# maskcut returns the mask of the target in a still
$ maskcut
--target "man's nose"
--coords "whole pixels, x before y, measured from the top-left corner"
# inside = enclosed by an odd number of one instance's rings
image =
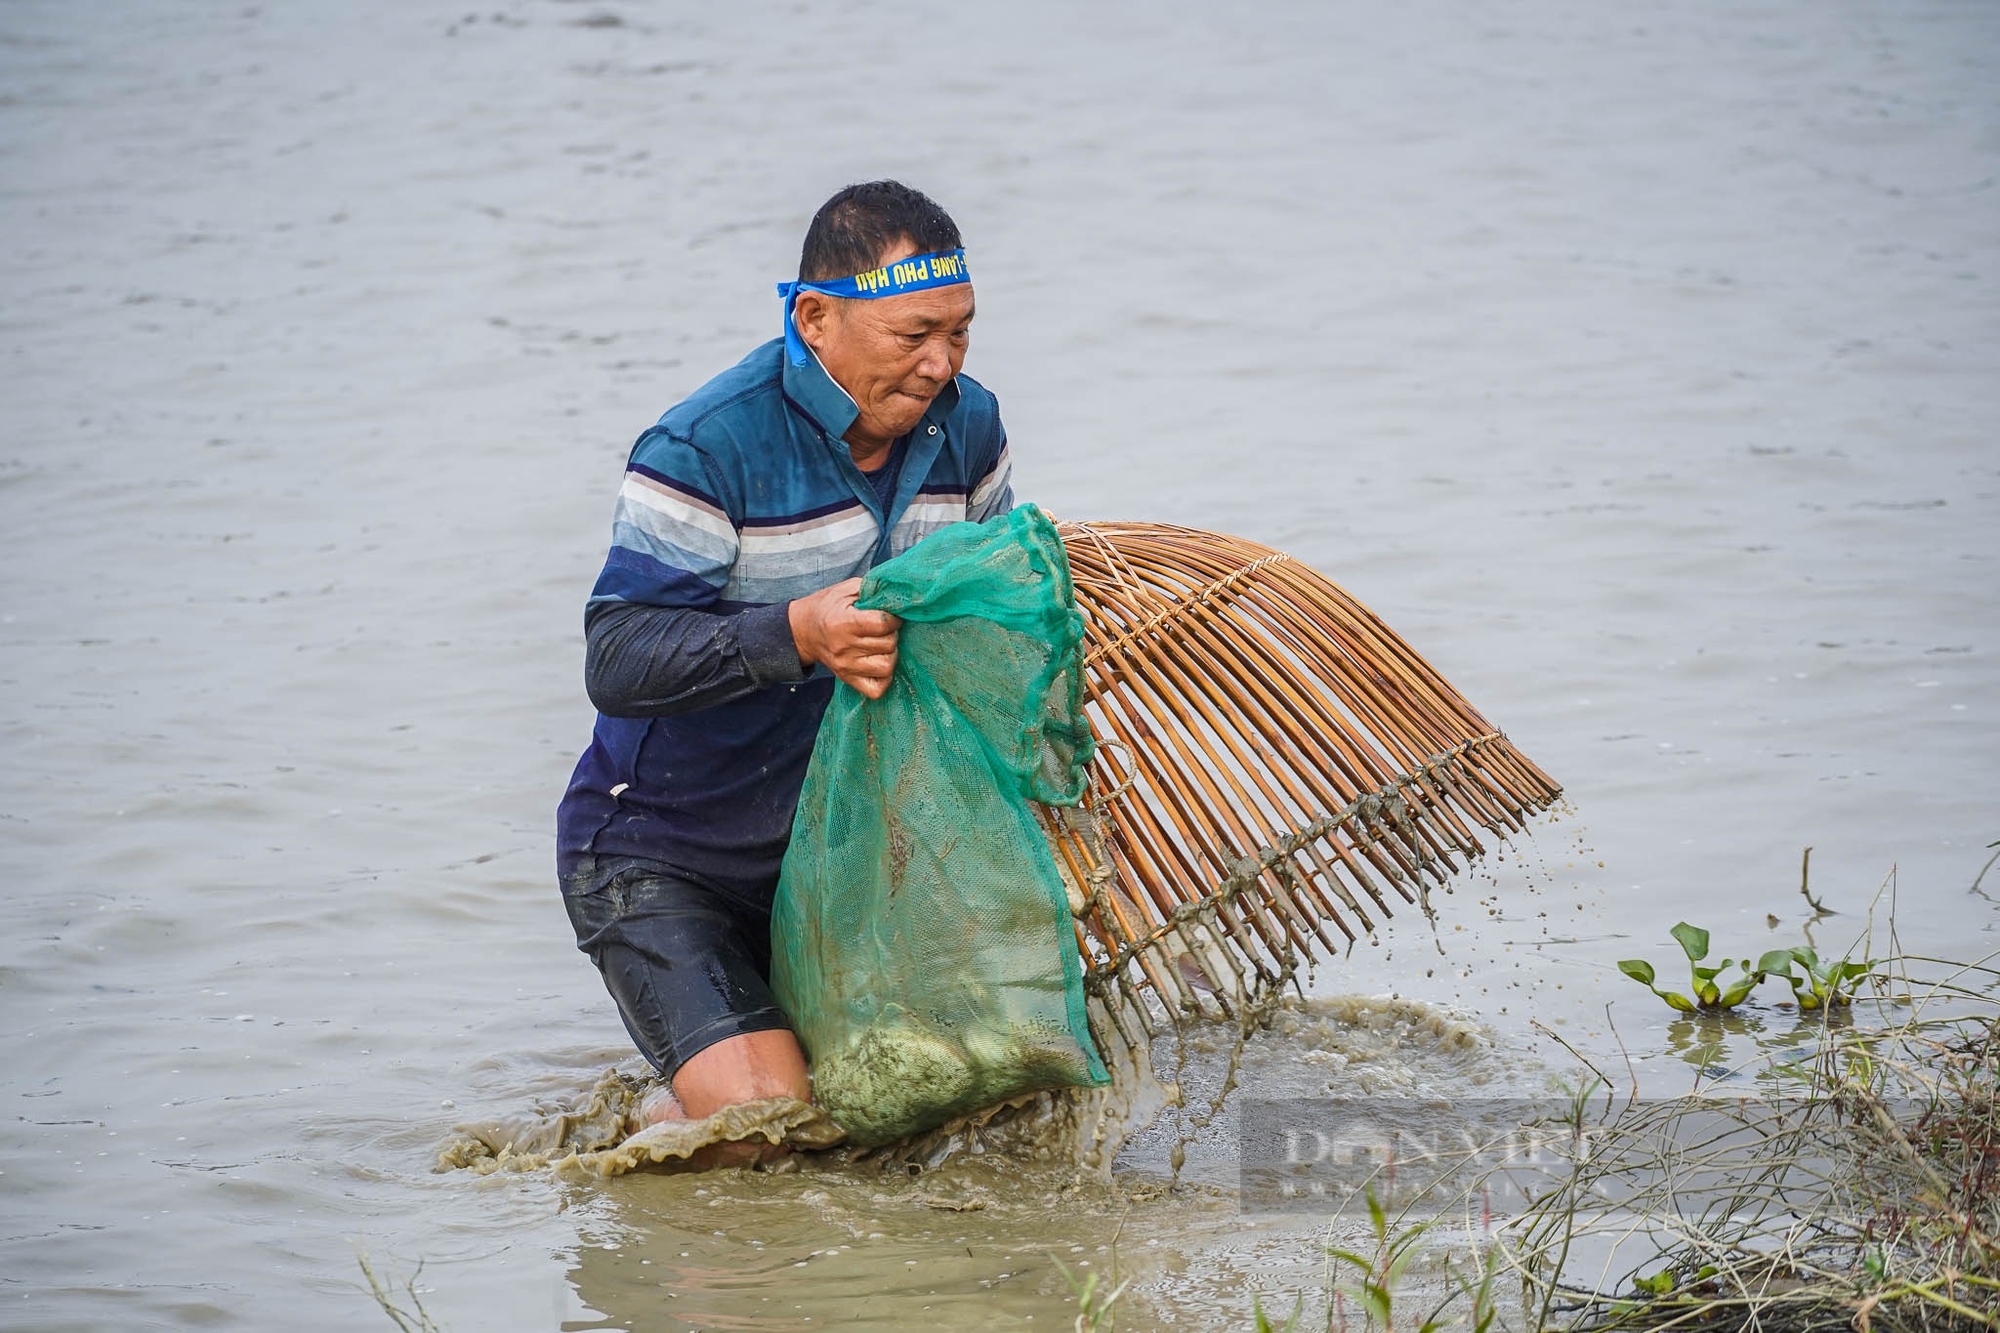
[[[942,383],[953,377],[948,350],[942,340],[930,339],[923,344],[916,370],[919,375],[933,382]]]

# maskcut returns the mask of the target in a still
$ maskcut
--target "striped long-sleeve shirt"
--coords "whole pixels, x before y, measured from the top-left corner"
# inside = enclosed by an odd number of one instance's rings
[[[834,683],[824,669],[802,674],[785,612],[789,601],[861,573],[952,522],[983,519],[1013,507],[1007,447],[994,396],[963,374],[939,396],[907,438],[900,481],[886,509],[841,438],[857,416],[854,404],[814,360],[793,366],[774,339],[667,412],[634,446],[614,512],[611,550],[589,601],[593,655],[645,640],[654,660],[615,689],[593,668],[603,708],[558,812],[558,863],[565,872],[586,853],[648,857],[694,874],[754,903],[769,903],[811,747]],[[619,611],[623,607],[678,608],[675,624]]]

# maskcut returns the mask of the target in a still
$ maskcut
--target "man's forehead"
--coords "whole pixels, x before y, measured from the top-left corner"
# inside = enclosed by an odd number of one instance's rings
[[[940,327],[961,325],[972,317],[975,303],[972,284],[968,282],[867,300],[853,299],[848,304],[866,317],[894,327]]]

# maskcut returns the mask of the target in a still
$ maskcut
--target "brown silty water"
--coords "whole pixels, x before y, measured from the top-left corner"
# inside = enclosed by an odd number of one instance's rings
[[[386,1328],[354,1260],[408,1276],[447,1329],[1071,1326],[1077,1305],[1057,1266],[1130,1278],[1129,1327],[1227,1328],[1326,1290],[1321,1240],[1361,1234],[1353,1216],[1240,1214],[1234,1118],[1248,1099],[1354,1090],[1402,1104],[1543,1092],[1577,1067],[1547,1034],[1656,1091],[1800,1039],[1798,1018],[1763,991],[1715,1042],[1615,973],[1622,957],[1679,965],[1666,928],[1694,921],[1730,956],[1805,941],[1799,853],[1811,844],[1817,948],[1844,949],[1892,864],[1905,949],[1977,957],[2000,939],[1993,902],[1968,892],[1996,828],[1996,464],[2000,15],[1953,3],[1699,5],[1663,15],[1546,4],[1236,11],[1190,6],[802,9],[530,0],[493,8],[19,3],[0,13],[0,553],[0,1326]],[[659,413],[777,330],[776,296],[813,206],[845,182],[891,173],[933,192],[965,227],[981,309],[967,369],[1001,396],[1022,495],[1065,517],[1177,521],[1277,546],[1353,590],[1564,786],[1576,807],[1435,894],[1436,935],[1411,913],[1301,981],[1308,999],[1245,1045],[1237,1097],[1200,1130],[1233,1042],[1190,1054],[1185,1097],[1098,1171],[966,1150],[923,1172],[814,1159],[785,1174],[432,1170],[457,1124],[532,1126],[637,1061],[560,912],[550,861],[551,809],[589,727],[578,624],[628,444]]]
[[[588,1089],[500,1120],[462,1125],[439,1151],[439,1173],[546,1173],[582,1191],[616,1177],[618,1241],[582,1253],[571,1278],[589,1306],[611,1320],[722,1328],[741,1318],[787,1327],[883,1327],[883,1301],[914,1301],[916,1313],[954,1327],[1000,1327],[1042,1319],[1063,1326],[1072,1310],[1069,1276],[1127,1287],[1117,1309],[1128,1323],[1231,1320],[1239,1313],[1241,1265],[1287,1274],[1318,1315],[1316,1259],[1324,1239],[1366,1233],[1358,1215],[1330,1231],[1325,1217],[1246,1219],[1235,1203],[1234,1105],[1220,1096],[1225,1081],[1245,1081],[1267,1097],[1368,1093],[1417,1100],[1533,1087],[1535,1079],[1504,1067],[1480,1026],[1420,1002],[1348,997],[1308,1000],[1281,997],[1249,1031],[1208,1024],[1176,1036],[1164,1025],[1157,1050],[1122,1053],[1109,1088],[1032,1095],[880,1150],[851,1151],[814,1108],[782,1098],[727,1110],[708,1120],[637,1130],[633,1112],[653,1081],[613,1068]],[[757,1171],[688,1171],[687,1157],[722,1141],[789,1142],[797,1151],[777,1166]],[[811,1270],[810,1300],[787,1303],[775,1279],[788,1267]],[[1442,1273],[1418,1267],[1410,1292],[1442,1296]]]

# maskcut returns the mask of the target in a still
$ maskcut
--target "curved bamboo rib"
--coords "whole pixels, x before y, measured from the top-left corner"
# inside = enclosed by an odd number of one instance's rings
[[[1082,806],[1039,811],[1062,871],[1086,905],[1077,923],[1091,990],[1110,1001],[1105,1008],[1129,1043],[1128,1016],[1147,1018],[1138,987],[1152,988],[1171,1015],[1229,1013],[1289,979],[1298,964],[1372,933],[1396,897],[1429,910],[1427,892],[1484,850],[1474,830],[1513,832],[1561,791],[1396,634],[1337,585],[1280,552],[1234,537],[1183,527],[1130,523],[1061,523],[1086,634],[1086,711],[1100,746]]]

